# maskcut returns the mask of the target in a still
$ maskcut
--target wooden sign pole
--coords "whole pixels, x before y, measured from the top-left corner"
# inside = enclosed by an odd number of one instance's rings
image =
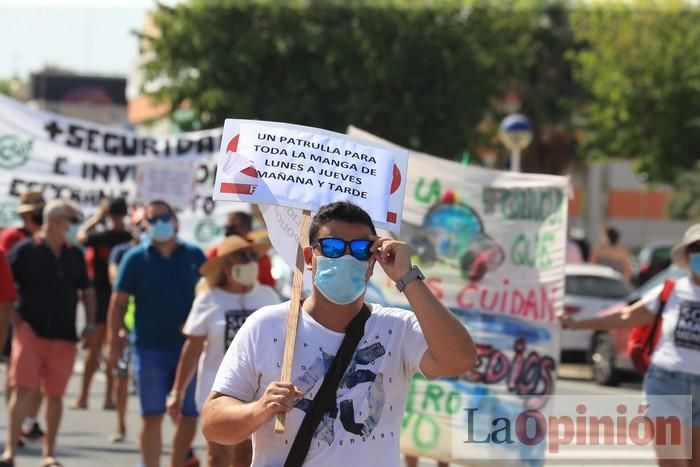
[[[290,307],[287,324],[282,371],[280,381],[285,382],[291,382],[293,360],[300,309],[301,296],[303,285],[303,278],[304,264],[303,249],[308,242],[308,233],[310,221],[310,210],[303,210],[300,227],[299,236],[299,242],[297,246],[296,263],[293,278]],[[284,433],[285,429],[285,414],[278,414],[275,423],[275,432],[279,434]]]

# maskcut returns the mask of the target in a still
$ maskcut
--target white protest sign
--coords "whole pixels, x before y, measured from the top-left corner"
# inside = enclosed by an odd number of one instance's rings
[[[275,205],[314,211],[323,205],[338,201],[350,201],[365,209],[379,226],[398,231],[401,219],[407,162],[407,151],[364,141],[341,134],[308,127],[270,122],[262,122],[228,119],[225,123],[218,163],[213,199]],[[281,247],[275,246],[281,253]]]
[[[193,167],[189,164],[160,161],[156,161],[139,165],[137,173],[137,199],[143,203],[147,203],[154,200],[164,200],[173,206],[180,207],[191,205],[195,192],[195,183]]]

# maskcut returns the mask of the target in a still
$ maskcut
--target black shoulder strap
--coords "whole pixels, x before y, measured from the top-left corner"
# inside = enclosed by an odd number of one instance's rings
[[[318,392],[309,406],[287,457],[284,467],[301,467],[306,457],[314,434],[325,413],[336,405],[336,394],[340,381],[350,362],[358,344],[364,333],[365,324],[371,313],[367,305],[363,304],[361,311],[357,314],[349,324],[342,342],[326,374]]]

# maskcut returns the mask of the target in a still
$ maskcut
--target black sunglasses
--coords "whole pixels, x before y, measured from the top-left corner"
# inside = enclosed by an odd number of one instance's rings
[[[372,255],[370,251],[374,241],[366,239],[357,239],[349,241],[334,237],[325,237],[317,240],[310,245],[313,248],[320,245],[322,254],[326,257],[331,258],[339,258],[344,255],[348,247],[351,255],[355,258],[361,261],[367,261]]]
[[[167,222],[171,220],[172,217],[170,213],[164,213],[162,214],[157,216],[151,217],[146,219],[148,223],[152,225],[159,221],[163,222]]]
[[[689,245],[688,244],[687,251],[690,254],[700,253],[700,243],[694,243]]]
[[[256,252],[252,251],[240,251],[232,254],[232,258],[236,260],[237,262],[241,263],[245,263],[258,261],[259,256]]]

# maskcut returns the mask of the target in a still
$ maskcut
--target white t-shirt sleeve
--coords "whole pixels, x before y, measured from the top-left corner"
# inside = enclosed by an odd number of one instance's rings
[[[655,287],[646,293],[641,297],[641,300],[647,310],[653,314],[656,314],[658,309],[660,295],[663,289],[664,284],[662,284],[656,287]]]
[[[208,321],[211,315],[210,292],[196,297],[182,330],[183,334],[187,336],[206,336],[208,333]]]
[[[254,341],[256,332],[254,324],[256,320],[248,318],[236,334],[221,363],[212,387],[213,391],[232,397],[244,402],[249,402],[253,401],[258,390],[259,379],[257,370],[255,366],[255,346]]]
[[[404,368],[408,377],[412,377],[416,373],[421,371],[420,366],[421,361],[428,347],[422,330],[414,313],[409,313],[405,320],[405,332],[403,342],[403,347],[402,352],[404,364]]]

